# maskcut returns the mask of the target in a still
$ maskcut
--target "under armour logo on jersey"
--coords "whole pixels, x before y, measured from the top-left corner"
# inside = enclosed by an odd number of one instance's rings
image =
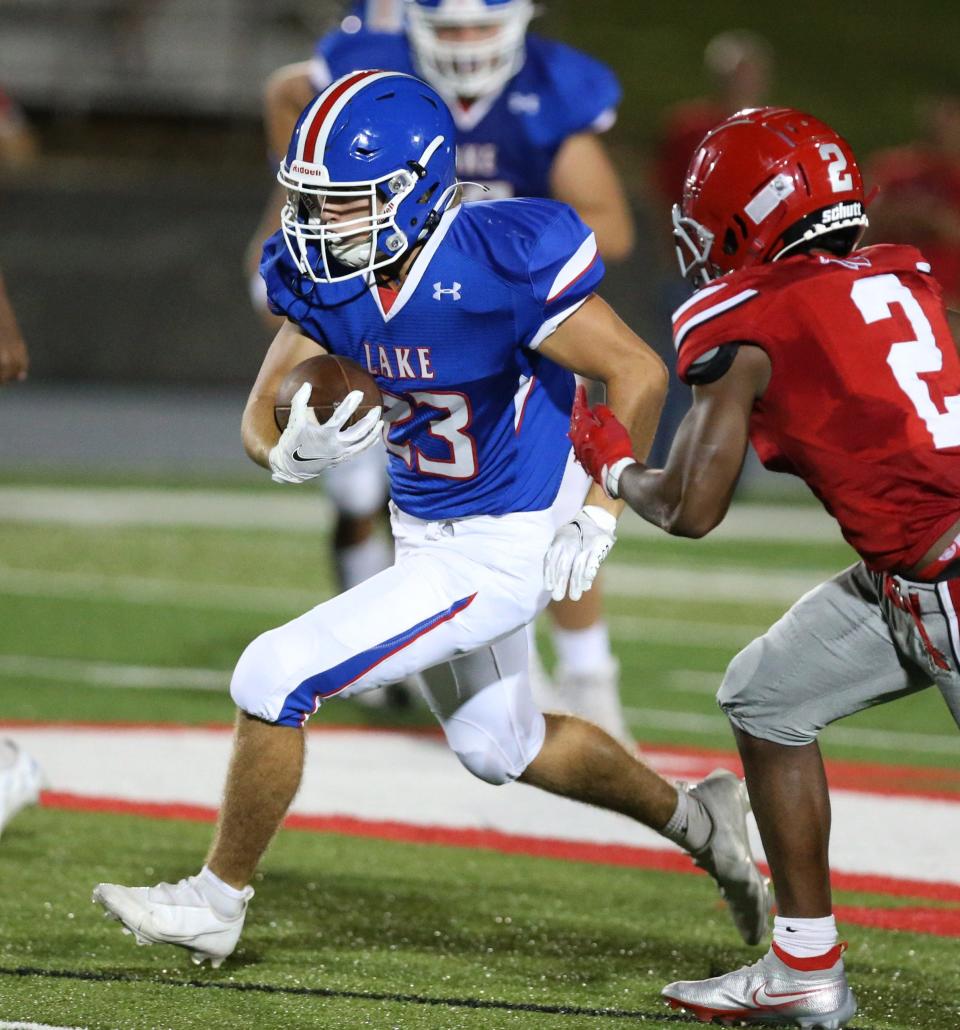
[[[441,300],[443,296],[448,295],[455,301],[461,300],[461,283],[454,281],[452,288],[443,288],[441,282],[436,282],[433,284],[434,288],[433,299],[437,301]]]
[[[540,95],[533,93],[527,93],[513,92],[508,97],[508,108],[512,113],[538,115],[541,107]]]

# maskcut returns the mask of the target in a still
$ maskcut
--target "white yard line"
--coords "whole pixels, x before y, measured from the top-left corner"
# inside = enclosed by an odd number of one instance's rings
[[[75,1027],[62,1027],[45,1024],[30,1022],[10,1022],[0,1021],[0,1030],[85,1030],[85,1028]]]
[[[553,796],[519,784],[494,789],[467,774],[440,740],[387,732],[332,731],[309,734],[310,752],[302,786],[293,807],[294,812],[453,828],[485,828],[516,835],[672,849],[660,836],[624,817]],[[230,733],[198,729],[114,731],[71,726],[66,728],[16,728],[13,735],[40,761],[52,790],[94,797],[217,807],[231,743]],[[902,796],[893,797],[834,791],[831,858],[836,871],[960,884],[955,842],[960,838],[960,803]],[[672,756],[671,772],[683,776],[682,756]]]
[[[193,689],[226,693],[229,688],[231,671],[203,668],[151,666],[121,664],[104,661],[8,654],[0,656],[0,675],[37,680],[124,688],[157,689]],[[864,729],[839,725],[826,729],[827,739],[835,742],[897,753],[907,750],[924,753],[956,755],[960,746],[958,736]],[[687,712],[647,707],[628,707],[625,712],[643,736],[643,727],[714,735],[728,732],[728,723],[722,715]],[[681,676],[688,676],[695,685],[691,692],[699,694],[715,693],[723,675],[688,671],[668,674],[674,682],[683,682]]]
[[[0,1021],[0,1030],[85,1030],[85,1028],[75,1027],[62,1027],[45,1024],[30,1022],[10,1022]]]
[[[956,757],[960,749],[960,736],[918,733],[906,731],[877,730],[841,725],[828,726],[823,732],[826,740],[846,745],[889,751],[895,753],[910,750],[922,753],[943,754]],[[729,723],[722,714],[713,715],[644,707],[627,706],[624,711],[630,722],[639,728],[639,736],[643,736],[643,727],[709,734],[729,732]],[[716,678],[717,688],[722,676]]]
[[[227,692],[231,676],[230,670],[223,671],[201,668],[129,665],[100,661],[18,655],[0,655],[0,676],[14,676],[31,679],[133,688],[183,688]]]
[[[324,599],[322,593],[295,588],[188,582],[130,575],[117,575],[17,567],[0,565],[0,595],[70,598],[89,596],[143,604],[166,603],[249,611],[310,608]],[[787,606],[830,575],[830,570],[696,570],[675,566],[640,567],[612,561],[604,569],[607,596],[629,599],[696,601],[714,600]]]
[[[330,504],[320,491],[307,487],[298,491],[280,487],[270,492],[248,491],[107,487],[54,487],[30,485],[0,486],[0,520],[46,522],[101,526],[142,525],[274,530],[312,532],[324,530],[333,523]],[[722,525],[712,534],[711,539],[726,540],[762,539],[798,543],[840,541],[840,535],[833,520],[817,507],[810,506],[735,504]],[[627,538],[663,535],[631,512],[621,522],[620,535]]]

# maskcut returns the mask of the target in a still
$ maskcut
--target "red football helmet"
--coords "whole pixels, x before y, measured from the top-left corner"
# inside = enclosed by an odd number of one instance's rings
[[[783,257],[800,245],[822,236],[822,247],[844,254],[854,249],[868,224],[861,174],[849,144],[824,122],[793,109],[768,107],[739,111],[709,132],[698,146],[687,169],[681,204],[673,207],[674,233],[682,274],[695,282],[705,282],[734,270]]]

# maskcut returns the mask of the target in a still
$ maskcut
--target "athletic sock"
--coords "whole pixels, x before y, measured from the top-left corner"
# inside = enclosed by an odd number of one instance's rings
[[[235,918],[243,912],[248,893],[245,889],[236,889],[222,880],[208,868],[205,864],[195,879],[197,888],[219,915],[224,918]]]
[[[775,953],[787,964],[802,969],[830,968],[836,962],[842,952],[838,945],[838,935],[835,918],[832,914],[830,916],[818,918],[799,918],[776,916],[774,921],[773,940]],[[819,964],[810,965],[811,961]]]
[[[584,629],[576,630],[563,629],[553,624],[552,629],[552,638],[557,658],[557,666],[571,676],[586,675],[600,670],[605,671],[609,668],[613,660],[610,647],[609,633],[606,623],[602,620]]]
[[[700,800],[690,795],[688,791],[678,786],[677,791],[677,806],[669,821],[660,831],[662,835],[690,852],[697,852],[703,848],[709,840],[713,830],[713,821]]]
[[[334,555],[337,570],[343,589],[347,590],[391,566],[393,559],[393,553],[390,544],[379,533],[375,533],[361,543],[337,549]]]

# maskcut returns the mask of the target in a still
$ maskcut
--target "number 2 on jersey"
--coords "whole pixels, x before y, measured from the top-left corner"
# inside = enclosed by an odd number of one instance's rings
[[[916,339],[893,343],[886,359],[900,388],[907,396],[932,437],[935,449],[946,449],[960,446],[960,395],[942,396],[942,411],[934,402],[928,382],[923,377],[943,370],[943,354],[936,341],[932,327],[918,301],[896,275],[887,273],[860,279],[852,286],[851,297],[867,325],[893,316],[892,305],[899,305],[910,324]]]

